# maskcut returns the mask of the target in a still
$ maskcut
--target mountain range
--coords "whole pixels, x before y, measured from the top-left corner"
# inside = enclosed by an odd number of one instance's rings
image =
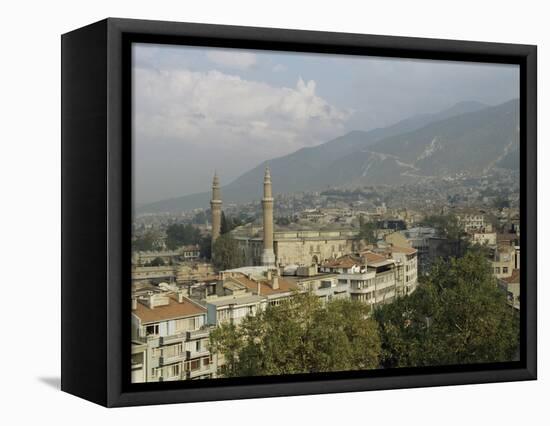
[[[355,186],[375,184],[399,184],[429,178],[440,178],[465,173],[472,175],[485,174],[495,168],[519,168],[519,100],[515,99],[496,106],[489,106],[476,102],[462,102],[438,113],[417,115],[384,128],[378,128],[368,131],[353,131],[337,138],[316,146],[304,148],[287,155],[266,161],[243,174],[232,182],[222,188],[223,203],[239,203],[261,198],[263,174],[266,166],[270,167],[275,192],[282,193],[323,190],[331,186]],[[156,202],[138,207],[137,212],[171,212],[209,206],[210,192],[204,192]]]

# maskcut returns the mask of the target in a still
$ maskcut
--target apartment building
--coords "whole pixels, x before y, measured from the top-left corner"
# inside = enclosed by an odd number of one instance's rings
[[[414,248],[405,246],[403,247],[392,245],[385,245],[375,250],[377,253],[384,254],[396,262],[396,289],[399,296],[410,294],[416,290],[418,283],[418,251]]]
[[[375,253],[369,250],[356,255],[347,255],[340,258],[328,261],[321,265],[320,270],[321,272],[337,274],[337,285],[341,288],[347,287],[347,291],[351,299],[372,305],[383,303],[388,303],[394,299],[399,293],[397,287],[398,283],[402,281],[400,276],[403,272],[403,265],[398,264],[395,260],[383,255]]]
[[[180,251],[181,255],[181,259],[184,261],[194,261],[200,258],[200,247],[197,245],[189,245],[181,247]]]
[[[473,232],[470,236],[472,242],[475,244],[490,246],[495,246],[497,243],[497,233],[495,232]]]
[[[509,305],[518,311],[520,308],[520,269],[514,269],[512,273],[509,277],[502,278],[498,280],[499,287],[506,293],[507,298]]]
[[[465,210],[457,213],[456,215],[459,223],[462,227],[466,233],[477,231],[486,231],[491,232],[492,228],[491,224],[486,221],[485,215],[484,211],[475,210]]]
[[[345,298],[349,297],[348,287],[346,285],[342,286],[338,286],[338,274],[332,273],[318,272],[316,266],[300,266],[302,267],[288,268],[283,272],[284,279],[288,281],[293,282],[300,291],[311,292],[320,298],[321,302],[325,303],[331,300],[339,298]]]
[[[223,296],[208,300],[207,304],[208,316],[208,325],[217,326],[230,323],[238,326],[246,316],[253,316],[263,308],[264,304],[264,300],[262,297],[244,292],[246,293],[229,296]]]
[[[519,269],[519,248],[517,251],[514,245],[499,245],[492,250],[490,261],[491,266],[494,276],[499,279],[510,277],[515,269]]]
[[[209,351],[209,330],[206,324],[206,308],[184,296],[182,292],[151,292],[146,295],[135,296],[132,300],[132,340],[137,346],[132,350],[136,365],[135,372],[133,368],[132,379],[137,382],[141,381],[150,382],[208,378],[215,377],[216,369]],[[141,371],[136,367],[141,363]],[[140,345],[145,349],[139,349]]]
[[[278,305],[299,290],[296,284],[282,277],[274,270],[264,267],[245,267],[221,272],[221,277],[217,284],[217,289],[208,296],[205,301],[208,312],[208,324],[217,325],[230,322],[238,325],[247,315],[255,315],[258,311],[269,305]]]

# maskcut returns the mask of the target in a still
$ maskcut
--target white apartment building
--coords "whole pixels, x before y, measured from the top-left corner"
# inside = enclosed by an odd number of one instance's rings
[[[404,247],[390,246],[388,250],[392,259],[396,261],[397,267],[402,267],[403,269],[402,273],[396,274],[396,278],[398,281],[397,286],[400,291],[400,295],[406,294],[410,294],[416,290],[418,283],[418,254],[417,250],[411,247]]]
[[[214,326],[230,323],[239,325],[243,319],[250,315],[253,316],[266,304],[263,297],[259,296],[244,292],[245,293],[213,298],[209,298],[207,305],[207,312],[208,324]]]
[[[497,233],[495,232],[474,232],[471,236],[472,242],[475,244],[491,246],[495,246],[497,243]]]
[[[349,297],[348,286],[338,285],[338,274],[330,273],[318,272],[316,266],[308,266],[306,267],[296,267],[293,271],[287,268],[286,274],[293,274],[289,276],[284,276],[285,279],[294,283],[300,291],[311,292],[320,298],[321,302],[325,303],[334,299],[341,298],[345,298]]]
[[[209,331],[206,325],[206,308],[178,293],[169,292],[163,293],[152,293],[146,296],[132,298],[132,339],[135,343],[146,345],[140,360],[137,353],[135,357],[136,365],[140,364],[144,366],[141,372],[136,368],[132,378],[137,382],[142,381],[148,382],[182,380],[215,377],[216,370],[209,349]]]
[[[391,302],[396,296],[404,293],[399,289],[399,285],[405,278],[401,278],[404,270],[404,264],[398,264],[395,259],[369,251],[365,251],[359,256],[348,255],[331,261],[325,262],[320,268],[321,272],[337,274],[337,286],[342,288],[347,287],[349,296],[352,299],[372,305]],[[411,275],[415,272],[411,269]]]
[[[487,231],[492,231],[492,226],[486,222],[484,212],[472,210],[473,211],[467,211],[461,212],[456,215],[459,223],[463,228],[465,232],[469,233],[469,232],[486,230]]]
[[[519,250],[516,250],[516,246],[500,245],[494,249],[492,257],[490,261],[494,276],[499,279],[510,277],[515,269],[519,269]]]

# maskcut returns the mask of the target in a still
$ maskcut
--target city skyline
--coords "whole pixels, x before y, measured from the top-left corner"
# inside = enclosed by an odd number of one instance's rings
[[[518,70],[516,66],[346,56],[145,45],[134,45],[134,131],[131,324],[131,381],[135,383],[317,373],[504,362],[518,360],[520,296],[520,114]],[[161,201],[140,206],[148,199]]]

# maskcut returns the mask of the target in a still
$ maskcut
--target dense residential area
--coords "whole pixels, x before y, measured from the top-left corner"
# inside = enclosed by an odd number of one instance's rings
[[[466,176],[426,182],[421,192],[406,184],[390,186],[379,185],[287,194],[277,193],[277,178],[267,167],[257,186],[263,189],[261,199],[249,202],[224,204],[219,176],[213,176],[210,208],[137,214],[134,221],[132,263],[132,382],[145,382],[436,365],[505,361],[516,359],[519,341],[520,277],[520,232],[518,188],[515,174],[502,172],[474,178]]]

